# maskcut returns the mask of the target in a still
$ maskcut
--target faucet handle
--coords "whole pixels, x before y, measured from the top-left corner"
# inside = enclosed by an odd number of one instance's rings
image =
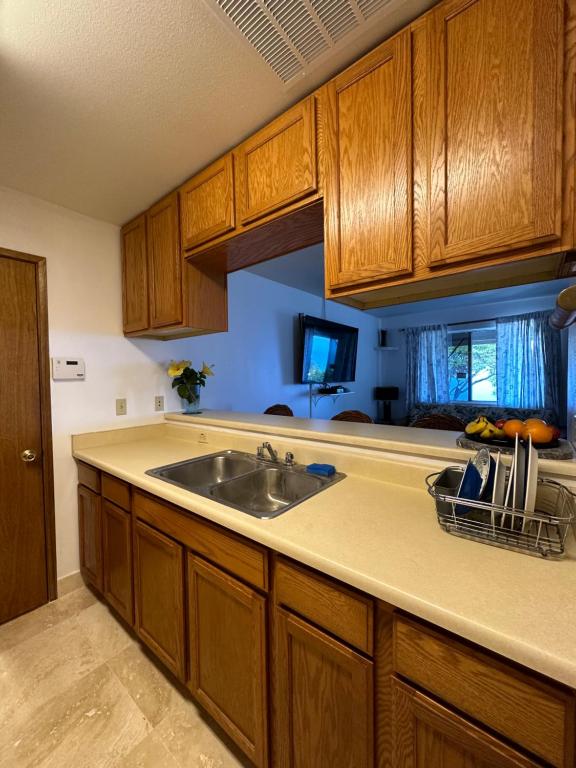
[[[290,451],[286,452],[284,463],[288,466],[293,466],[295,462],[295,458],[293,453]]]
[[[261,445],[257,447],[257,457],[260,459],[264,459],[264,447],[265,446]]]

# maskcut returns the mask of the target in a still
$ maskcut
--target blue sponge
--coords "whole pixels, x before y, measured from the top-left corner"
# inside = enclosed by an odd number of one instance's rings
[[[324,464],[314,463],[307,466],[306,469],[307,472],[313,474],[325,476],[329,477],[335,474],[336,470],[334,466],[329,464]]]

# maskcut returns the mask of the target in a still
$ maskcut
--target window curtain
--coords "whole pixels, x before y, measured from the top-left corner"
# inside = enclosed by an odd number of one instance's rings
[[[417,403],[447,403],[449,399],[448,352],[448,338],[447,325],[434,325],[406,329],[407,366],[407,390],[406,395],[408,412]]]
[[[504,318],[497,320],[497,383],[498,405],[520,408],[551,408],[558,416],[560,411],[560,384],[561,356],[560,333],[549,326],[548,319],[551,312],[536,312],[518,316]]]

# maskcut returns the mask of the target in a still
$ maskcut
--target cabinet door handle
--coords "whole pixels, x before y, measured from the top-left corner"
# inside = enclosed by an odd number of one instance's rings
[[[20,455],[21,461],[28,463],[36,461],[37,456],[36,452],[31,449],[25,449]]]

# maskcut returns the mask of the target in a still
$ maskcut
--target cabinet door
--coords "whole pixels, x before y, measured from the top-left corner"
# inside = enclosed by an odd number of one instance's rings
[[[317,183],[315,99],[311,96],[285,113],[237,148],[238,196],[241,223],[245,224],[299,200],[316,191]]]
[[[394,679],[393,686],[395,721],[395,747],[394,768],[536,768],[542,764],[534,762],[469,722],[409,686]]]
[[[407,274],[412,271],[412,217],[411,184],[412,142],[411,55],[410,34],[408,30],[388,41],[328,84],[327,95],[325,150],[326,169],[325,192],[325,256],[328,287],[338,287]]]
[[[282,609],[277,609],[275,617],[276,652],[274,662],[276,727],[275,763],[282,768],[308,768],[313,761],[315,768],[368,768],[373,766],[373,663],[355,652]]]
[[[431,16],[430,71],[431,171],[430,264],[449,263],[561,237],[561,192],[563,0],[449,0],[439,5]]]
[[[182,546],[137,520],[134,527],[134,563],[136,628],[140,637],[166,665],[172,671],[181,679],[185,679],[184,640],[184,558]]]
[[[148,303],[148,274],[146,240],[146,218],[144,214],[123,227],[121,234],[122,246],[123,285],[123,328],[125,333],[147,330],[149,324]]]
[[[228,154],[211,165],[184,185],[180,190],[180,208],[182,249],[190,249],[220,236],[233,229],[235,225],[234,192],[233,161],[232,155]]]
[[[197,699],[257,766],[267,765],[266,622],[265,599],[250,588],[199,558],[188,554],[190,658],[190,688]]]
[[[178,200],[177,193],[173,193],[149,209],[146,215],[149,280],[150,317],[150,327],[155,328],[183,323],[182,293],[182,260],[180,252],[178,217]]]
[[[103,590],[106,599],[112,606],[129,624],[133,624],[132,562],[131,515],[103,498],[102,503],[103,548]]]
[[[102,576],[102,537],[101,500],[99,494],[79,484],[78,492],[79,533],[80,547],[80,569],[85,580],[101,592],[103,587]]]

